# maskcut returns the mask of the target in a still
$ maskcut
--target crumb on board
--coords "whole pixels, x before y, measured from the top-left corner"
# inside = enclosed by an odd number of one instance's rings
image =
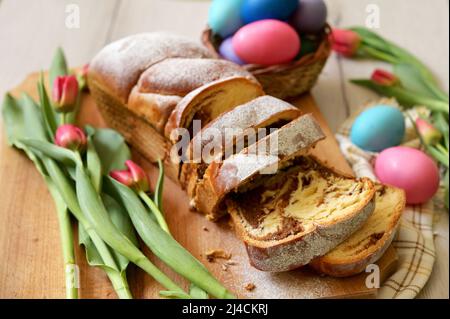
[[[222,266],[221,266],[223,271],[227,271],[228,270],[228,266],[226,264],[222,264]]]
[[[217,250],[212,250],[206,253],[206,255],[205,255],[207,260],[212,263],[213,262],[217,259],[224,259],[228,260],[230,259],[232,255],[220,249],[215,249]]]
[[[228,266],[232,266],[237,265],[237,262],[236,262],[232,260],[228,260],[224,263]]]
[[[249,284],[246,284],[244,288],[248,291],[250,292],[254,290],[256,288],[255,284],[251,283],[247,283]]]
[[[209,230],[205,225],[203,228],[203,232],[204,231],[208,232]]]

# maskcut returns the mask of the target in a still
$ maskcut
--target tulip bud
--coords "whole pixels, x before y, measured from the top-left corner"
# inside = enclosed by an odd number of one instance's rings
[[[114,179],[123,184],[129,187],[133,187],[134,184],[133,179],[130,172],[127,170],[116,170],[110,172],[110,176]]]
[[[64,113],[72,111],[76,105],[77,100],[78,96],[78,82],[76,77],[72,75],[68,76],[59,76],[54,80],[52,95],[56,110],[59,112],[64,112]]]
[[[438,143],[440,141],[442,137],[442,133],[431,124],[425,120],[421,118],[417,118],[416,121],[416,126],[419,133],[422,138],[424,143],[427,145],[434,145]]]
[[[86,88],[87,84],[87,76],[89,68],[89,64],[85,64],[77,74],[77,78],[79,87],[80,90],[84,90]]]
[[[144,170],[138,165],[131,160],[127,160],[125,163],[128,169],[126,170],[118,170],[110,172],[110,176],[121,183],[137,191],[142,191],[146,192],[150,190],[148,178]]]
[[[371,79],[374,83],[384,86],[393,86],[400,83],[400,81],[398,77],[390,72],[385,70],[380,69],[376,69],[372,74]]]
[[[332,49],[336,52],[344,56],[349,57],[354,56],[357,52],[361,44],[361,37],[355,32],[350,30],[338,29],[333,29],[331,36]]]
[[[55,136],[55,144],[62,147],[75,151],[83,151],[86,147],[87,143],[87,139],[85,133],[79,128],[73,125],[69,124],[65,124],[58,127]]]

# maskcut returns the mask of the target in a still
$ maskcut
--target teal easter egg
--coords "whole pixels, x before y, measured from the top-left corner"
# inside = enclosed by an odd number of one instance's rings
[[[223,39],[233,34],[244,24],[241,18],[241,8],[244,0],[214,0],[211,5],[209,9],[208,18],[208,26],[212,29],[214,34],[219,34]]]
[[[402,112],[397,108],[385,105],[377,105],[366,110],[357,117],[352,127],[350,137],[352,142],[359,147],[368,151],[378,152],[390,147],[399,145],[403,140],[405,132],[405,121]]]

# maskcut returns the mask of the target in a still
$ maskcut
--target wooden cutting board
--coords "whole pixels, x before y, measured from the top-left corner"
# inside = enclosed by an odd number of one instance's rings
[[[57,220],[53,202],[40,176],[32,164],[23,154],[7,145],[3,128],[0,127],[1,142],[0,147],[0,257],[0,298],[65,298],[64,273]],[[188,210],[188,199],[184,192],[170,180],[165,179],[164,208],[172,232],[177,240],[207,266],[214,275],[231,291],[240,297],[249,298],[329,298],[372,297],[376,296],[376,289],[366,287],[365,282],[367,274],[341,279],[319,276],[306,267],[298,270],[277,274],[264,273],[253,268],[249,265],[244,246],[235,236],[226,219],[218,224],[210,222],[201,215]],[[306,113],[312,112],[327,135],[327,139],[320,143],[314,152],[322,159],[339,169],[351,173],[351,169],[340,152],[337,143],[310,94],[291,101]],[[87,266],[82,248],[76,248],[77,261],[80,268],[80,298],[116,298],[115,293],[102,269]],[[161,288],[153,279],[132,264],[127,273],[134,298],[156,298]],[[89,94],[84,95],[79,119],[80,123],[98,126],[106,126]],[[391,247],[379,262],[382,280],[395,270],[396,256],[395,250]],[[217,260],[211,263],[206,260],[205,255],[209,250],[221,249],[232,255],[232,259],[236,264],[224,269],[224,260]],[[31,74],[24,82],[11,92],[17,96],[24,91],[36,97],[36,88],[37,74]],[[157,169],[140,158],[137,153],[134,158],[148,170],[153,185],[157,176]],[[161,268],[186,287],[185,282],[157,260],[145,249],[146,254]],[[255,289],[250,292],[245,289],[246,284],[255,284]]]

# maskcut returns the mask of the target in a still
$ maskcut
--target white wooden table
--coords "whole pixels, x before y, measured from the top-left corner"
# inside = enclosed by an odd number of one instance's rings
[[[63,47],[72,66],[85,64],[107,43],[133,33],[162,30],[171,31],[198,39],[205,24],[209,1],[167,0],[70,0],[0,0],[0,92],[2,96],[10,88],[18,84],[29,72],[48,68],[54,50],[58,45]],[[420,0],[328,0],[329,24],[342,27],[354,25],[364,25],[368,15],[368,5],[376,5],[380,14],[380,27],[376,31],[413,52],[433,70],[444,88],[448,91],[449,83],[449,0],[424,1]],[[374,94],[350,84],[347,79],[357,77],[369,77],[373,69],[381,64],[373,62],[357,62],[339,58],[333,55],[330,59],[313,92],[331,127],[336,130],[340,124],[354,109],[371,99],[377,98]],[[431,277],[427,285],[420,295],[421,298],[449,298],[449,224],[448,213],[436,216],[435,233],[437,260]],[[80,15],[79,28],[70,28],[72,21],[66,21],[67,17],[73,12],[70,3],[78,6]]]

